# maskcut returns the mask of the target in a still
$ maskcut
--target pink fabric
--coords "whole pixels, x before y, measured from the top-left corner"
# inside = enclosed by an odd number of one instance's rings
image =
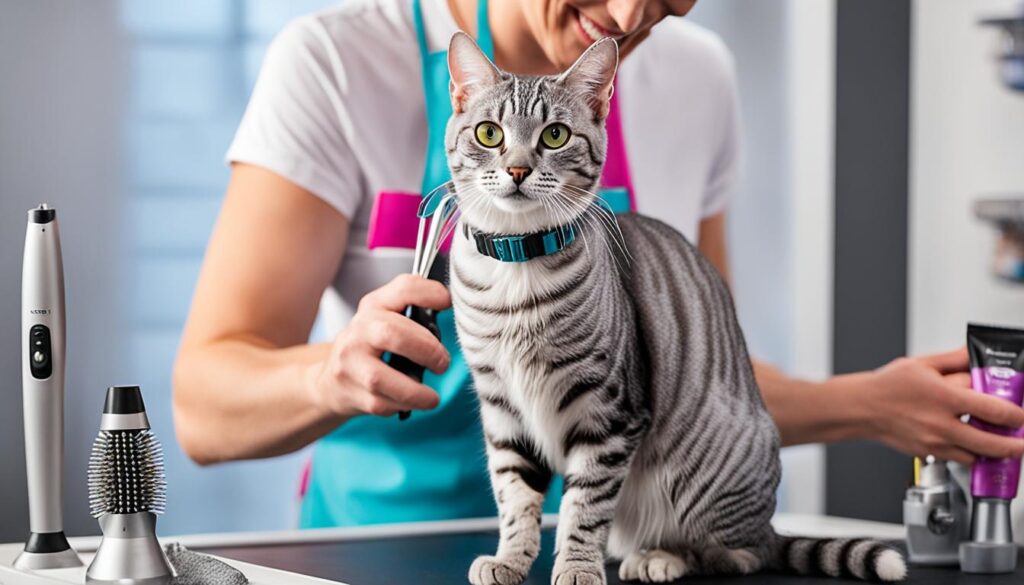
[[[308,492],[308,490],[311,478],[312,468],[312,456],[306,462],[301,472],[298,494],[299,500],[302,500]]]
[[[386,191],[378,194],[373,206],[369,220],[369,229],[367,239],[367,247],[371,249],[385,247],[415,249],[418,224],[417,210],[422,199],[419,194]]]
[[[379,193],[374,203],[369,220],[369,229],[367,239],[367,247],[371,249],[382,247],[416,249],[419,218],[417,214],[419,205],[423,198],[418,194],[388,191]],[[449,253],[453,235],[449,235],[442,243],[440,249],[441,253]],[[429,230],[431,222],[428,218],[424,230]]]
[[[623,187],[627,189],[630,201],[630,211],[637,212],[634,189],[632,183],[621,118],[619,103],[619,93],[616,88],[610,101],[610,108],[606,123],[607,139],[608,139],[605,165],[603,170],[601,182],[602,186],[607,188],[616,187]]]

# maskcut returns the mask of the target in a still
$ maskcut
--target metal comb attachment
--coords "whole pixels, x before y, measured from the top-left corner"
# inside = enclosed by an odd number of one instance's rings
[[[449,182],[435,189],[421,201],[418,211],[419,221],[417,231],[417,243],[414,254],[412,273],[424,278],[428,278],[439,251],[454,229],[458,222],[460,215],[452,184]],[[440,340],[440,331],[436,323],[436,311],[410,305],[404,309],[403,314],[424,327]],[[387,364],[417,381],[422,382],[425,371],[424,367],[402,356],[387,353],[383,358]],[[403,411],[398,414],[400,420],[406,420],[410,415],[410,411]]]

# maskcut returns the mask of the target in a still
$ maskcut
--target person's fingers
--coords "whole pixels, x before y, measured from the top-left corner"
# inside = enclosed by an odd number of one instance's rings
[[[1024,440],[1012,437],[1008,437],[980,430],[969,425],[957,422],[950,430],[949,438],[957,447],[968,451],[976,455],[1000,459],[1005,458],[1019,458],[1024,451]]]
[[[918,358],[923,363],[937,370],[943,374],[947,374],[966,371],[968,368],[969,360],[966,346],[961,348],[947,352],[922,356]]]
[[[406,409],[403,406],[385,397],[367,393],[363,397],[362,403],[360,406],[362,412],[371,415],[383,417],[389,417]]]
[[[402,410],[419,410],[435,408],[439,402],[439,396],[435,391],[390,367],[382,362],[377,361],[369,366],[363,383],[370,392],[372,402],[374,398],[380,399],[382,405],[385,409],[395,407],[392,413]]]
[[[366,325],[366,340],[378,353],[389,352],[399,355],[428,368],[435,373],[443,373],[448,367],[450,360],[448,352],[440,341],[423,326],[400,314],[380,310]]]
[[[944,376],[944,380],[951,385],[962,388],[971,388],[971,377],[969,373],[963,372],[957,372],[959,373],[948,374]]]
[[[360,307],[378,308],[393,312],[400,312],[410,305],[437,310],[442,310],[452,306],[449,292],[441,283],[410,274],[404,274],[397,277],[384,286],[368,293],[360,302]]]
[[[991,424],[1015,429],[1024,427],[1024,409],[1008,401],[971,390],[956,388],[961,409],[961,414],[965,413]]]
[[[942,459],[950,461],[955,461],[964,465],[969,465],[973,464],[975,457],[972,453],[956,447],[951,446],[947,447],[941,448],[934,453],[928,453]]]

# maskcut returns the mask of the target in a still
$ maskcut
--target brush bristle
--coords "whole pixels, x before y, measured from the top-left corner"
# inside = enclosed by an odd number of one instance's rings
[[[93,517],[98,518],[105,514],[129,514],[141,512],[163,513],[165,504],[166,486],[162,449],[156,437],[148,430],[129,431],[101,431],[94,442],[88,470],[88,480],[91,512]]]

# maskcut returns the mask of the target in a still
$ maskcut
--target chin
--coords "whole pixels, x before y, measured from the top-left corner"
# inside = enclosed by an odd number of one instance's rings
[[[526,198],[514,198],[508,197],[506,198],[497,198],[493,199],[492,203],[495,208],[500,211],[509,214],[525,214],[543,207],[538,200]]]
[[[492,199],[484,209],[463,210],[463,219],[468,225],[479,231],[496,234],[518,234],[531,232],[551,227],[552,219],[542,204],[536,200],[514,200]]]

